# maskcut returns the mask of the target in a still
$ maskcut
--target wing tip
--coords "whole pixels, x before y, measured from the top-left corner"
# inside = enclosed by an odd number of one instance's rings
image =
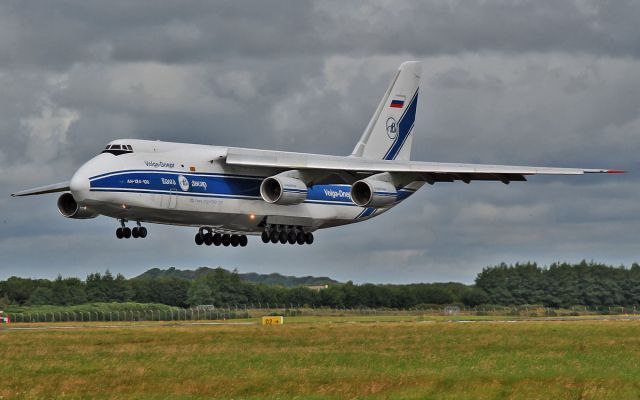
[[[628,172],[626,170],[614,169],[587,169],[582,172],[586,174],[595,173],[611,173],[615,174],[626,173]]]

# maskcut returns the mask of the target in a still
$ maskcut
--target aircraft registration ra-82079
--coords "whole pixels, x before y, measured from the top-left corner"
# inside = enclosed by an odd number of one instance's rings
[[[261,235],[263,242],[312,244],[314,230],[364,221],[384,213],[410,196],[427,183],[462,181],[466,183],[477,180],[502,182],[525,181],[527,175],[546,174],[571,175],[624,172],[616,170],[421,162],[410,160],[421,70],[421,62],[411,61],[402,63],[359,141],[349,156],[335,156],[129,139],[111,141],[103,151],[80,167],[69,181],[14,193],[13,196],[25,196],[63,191],[56,204],[64,217],[83,219],[103,215],[117,219],[121,223],[116,232],[117,238],[146,237],[148,232],[143,223],[167,224],[197,227],[196,245],[247,246],[247,235]],[[126,223],[136,223],[132,230]]]

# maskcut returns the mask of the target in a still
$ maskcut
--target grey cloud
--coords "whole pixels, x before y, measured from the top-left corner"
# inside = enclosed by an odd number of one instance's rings
[[[497,262],[595,259],[618,264],[638,261],[637,242],[640,223],[638,173],[622,176],[534,177],[527,183],[438,184],[426,187],[397,208],[369,222],[319,232],[314,246],[289,248],[251,243],[247,250],[195,248],[189,228],[153,226],[144,244],[118,241],[112,236],[116,221],[105,218],[87,221],[65,220],[57,214],[54,195],[16,200],[7,196],[12,190],[66,180],[82,162],[95,154],[110,140],[126,137],[348,155],[368,121],[400,61],[423,58],[424,68],[412,158],[420,160],[638,169],[640,111],[638,3],[627,1],[538,1],[326,2],[124,2],[92,3],[68,0],[61,2],[3,2],[0,6],[0,195],[0,279],[13,274],[38,276],[79,275],[106,268],[132,276],[149,267],[219,265],[249,271],[328,275],[343,280],[386,282],[457,280],[470,282],[482,266]]]
[[[265,58],[338,54],[365,55],[374,53],[399,54],[406,52],[426,56],[471,52],[494,51],[511,53],[559,51],[621,57],[639,57],[640,32],[636,28],[640,15],[640,5],[630,0],[608,1],[498,1],[478,2],[456,1],[333,2],[316,3],[304,1],[251,2],[155,1],[121,1],[94,3],[68,0],[55,3],[9,1],[0,7],[0,66],[65,69],[77,62],[106,61],[130,62],[151,61],[169,64],[197,63],[238,56]]]

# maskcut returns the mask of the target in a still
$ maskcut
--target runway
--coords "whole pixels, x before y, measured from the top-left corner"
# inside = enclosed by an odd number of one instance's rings
[[[468,323],[513,323],[536,322],[552,322],[625,321],[640,321],[640,315],[630,315],[608,316],[604,316],[548,317],[520,318],[503,319],[505,318],[485,319],[454,319],[438,320],[434,319],[418,320],[380,321],[373,319],[366,321],[349,321],[342,320],[338,321],[324,320],[319,320],[317,324],[371,324],[382,323],[387,324],[391,323],[404,324],[418,323],[421,324],[427,323],[432,324],[455,323],[467,324]],[[177,327],[200,326],[247,326],[258,325],[259,321],[240,321],[236,322],[192,322],[170,323],[141,323],[119,324],[94,324],[60,325],[52,324],[46,325],[30,326],[20,323],[19,326],[4,326],[0,327],[0,331],[36,331],[59,330],[112,329],[168,328]],[[315,324],[314,322],[292,322],[292,324]]]
[[[126,329],[160,327],[168,328],[172,327],[193,326],[237,326],[256,325],[258,322],[193,322],[191,323],[170,323],[158,324],[146,323],[123,325],[114,324],[104,325],[61,325],[29,326],[19,326],[15,327],[11,326],[4,327],[0,327],[0,331],[35,331],[58,330],[72,330],[95,329]]]

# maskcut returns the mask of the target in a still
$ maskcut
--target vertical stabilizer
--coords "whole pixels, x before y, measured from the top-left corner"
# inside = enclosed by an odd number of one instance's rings
[[[413,129],[417,107],[418,91],[421,73],[421,61],[408,61],[401,64],[396,74],[363,134],[350,156],[366,158],[392,160],[408,160],[410,156]]]

